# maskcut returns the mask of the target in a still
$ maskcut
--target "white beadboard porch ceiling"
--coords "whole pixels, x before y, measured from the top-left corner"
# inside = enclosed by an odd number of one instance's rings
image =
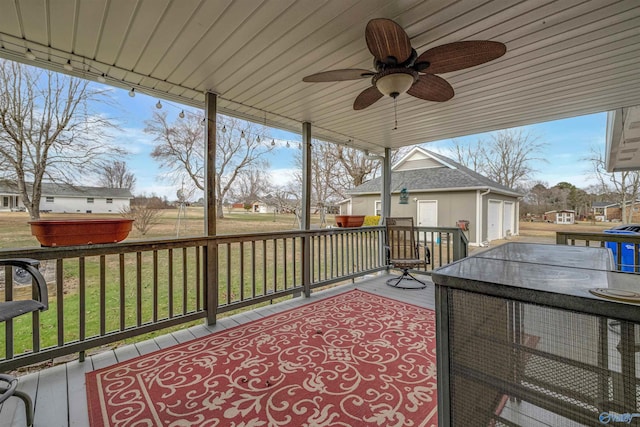
[[[503,128],[640,105],[640,0],[581,0],[431,0],[396,0],[0,0],[0,56],[92,79],[105,72],[107,83],[193,106],[203,107],[205,91],[218,92],[220,113],[247,118],[268,125],[300,132],[303,121],[311,122],[316,137],[381,152],[384,147],[393,148]],[[392,18],[405,29],[418,53],[435,46],[455,41],[480,39],[504,42],[508,48],[505,57],[474,68],[442,75],[454,86],[456,97],[445,103],[426,102],[403,94],[398,100],[398,129],[394,131],[393,100],[384,98],[365,110],[355,112],[351,107],[357,94],[371,84],[368,80],[328,83],[302,83],[303,76],[322,71],[343,68],[372,68],[372,57],[365,45],[364,30],[368,20],[380,17]],[[27,47],[37,56],[33,62],[25,57]],[[68,59],[75,70],[63,70]]]

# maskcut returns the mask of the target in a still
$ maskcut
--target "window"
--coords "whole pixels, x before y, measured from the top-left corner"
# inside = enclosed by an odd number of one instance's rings
[[[3,207],[8,207],[9,205],[9,197],[5,197],[7,196],[3,197]]]
[[[381,215],[381,201],[377,200],[379,201],[375,201],[374,206],[374,215],[379,216]]]
[[[47,196],[46,198],[46,202],[49,203],[53,203],[55,200],[53,196]]]
[[[106,201],[107,204],[111,204],[113,203],[113,199],[111,198],[107,198]]]
[[[87,203],[91,204],[94,203],[94,198],[87,198]]]

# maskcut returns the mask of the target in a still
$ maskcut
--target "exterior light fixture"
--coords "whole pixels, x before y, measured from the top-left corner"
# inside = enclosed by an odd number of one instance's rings
[[[73,66],[70,61],[69,59],[64,65],[63,68],[68,71],[73,71]]]
[[[227,129],[226,130],[226,125],[223,125],[222,132],[222,133],[226,133]]]
[[[272,139],[271,144],[271,146],[275,146],[276,144],[274,139]]]
[[[257,141],[259,144],[260,140],[261,140],[259,134],[256,139],[256,143]]]
[[[135,88],[131,88],[131,90],[129,92],[129,96],[131,97],[135,97]]]
[[[286,146],[288,148],[290,148],[290,144],[289,141],[287,141]]]
[[[162,109],[162,105],[160,100],[159,99],[156,105],[155,105],[157,109]]]
[[[179,118],[183,119],[185,116],[184,110],[182,110],[179,114]]]
[[[103,73],[101,75],[97,77],[97,81],[101,83],[106,83],[106,75],[107,74]]]
[[[402,188],[400,192],[400,197],[399,204],[408,204],[409,196],[409,192],[406,188]]]
[[[26,58],[33,61],[34,59],[35,61],[36,57],[34,53],[28,48],[27,49],[25,55]]]
[[[241,131],[241,135],[240,136],[241,138],[245,138],[245,132],[243,131]]]

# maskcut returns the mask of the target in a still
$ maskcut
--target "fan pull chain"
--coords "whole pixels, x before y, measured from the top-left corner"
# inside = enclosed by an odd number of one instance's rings
[[[397,97],[394,97],[394,111],[395,125],[393,129],[391,130],[397,130],[398,126],[397,115]]]

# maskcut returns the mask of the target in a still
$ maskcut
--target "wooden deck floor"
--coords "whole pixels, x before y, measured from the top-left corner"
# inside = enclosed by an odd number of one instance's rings
[[[85,385],[85,373],[199,337],[234,326],[252,321],[271,314],[309,303],[357,288],[383,296],[433,309],[435,304],[434,295],[434,287],[431,283],[425,290],[409,290],[395,289],[386,285],[385,280],[390,276],[384,275],[362,279],[353,284],[345,285],[314,293],[310,298],[297,298],[225,318],[221,318],[213,328],[200,325],[130,345],[123,346],[112,351],[106,351],[86,358],[84,362],[74,361],[22,376],[19,383],[19,388],[30,395],[34,401],[35,411],[34,427],[42,427],[89,426]],[[10,398],[0,409],[0,427],[18,426],[22,427],[26,424],[24,407],[18,398]]]

